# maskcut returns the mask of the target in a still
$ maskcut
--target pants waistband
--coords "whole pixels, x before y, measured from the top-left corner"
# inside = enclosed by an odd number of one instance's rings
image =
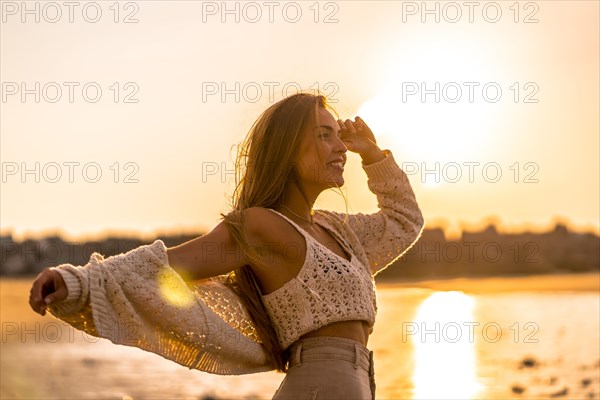
[[[313,352],[312,349],[317,349],[327,347],[339,350],[333,353],[329,352],[326,358],[340,359],[354,363],[355,368],[361,367],[371,375],[374,374],[373,367],[373,352],[371,351],[361,343],[351,339],[327,336],[322,336],[318,337],[311,337],[299,339],[289,348],[289,367],[300,365],[305,361],[316,360],[322,360],[323,356],[318,353],[318,350]]]

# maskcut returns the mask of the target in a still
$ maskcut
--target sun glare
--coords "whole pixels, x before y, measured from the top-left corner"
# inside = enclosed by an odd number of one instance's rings
[[[449,292],[437,292],[428,297],[420,306],[414,321],[412,338],[415,349],[415,369],[413,374],[414,394],[414,399],[473,399],[483,387],[477,380],[476,369],[476,356],[474,346],[474,336],[472,331],[474,299],[461,292],[451,291]]]
[[[477,40],[471,37],[454,36],[430,38],[429,44],[426,33],[419,45],[402,40],[390,57],[388,70],[383,72],[387,78],[385,85],[378,94],[361,105],[357,112],[373,130],[377,138],[381,138],[382,144],[393,147],[414,162],[473,160],[480,159],[493,151],[486,142],[493,119],[498,118],[502,105],[493,102],[499,84],[491,81],[500,77],[495,65],[489,65],[485,57],[486,51]],[[430,179],[427,184],[436,186]]]
[[[484,147],[482,132],[486,111],[484,106],[471,104],[467,105],[438,103],[428,104],[416,100],[412,103],[403,103],[400,97],[403,89],[398,89],[398,97],[391,94],[383,94],[372,99],[363,104],[357,112],[369,125],[385,144],[401,149],[403,153],[411,156],[414,163],[428,160],[447,161],[461,159],[478,159]]]

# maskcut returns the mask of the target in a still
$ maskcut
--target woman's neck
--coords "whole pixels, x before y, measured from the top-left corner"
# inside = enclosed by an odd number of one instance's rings
[[[280,211],[281,211],[288,216],[297,221],[302,221],[307,224],[313,225],[313,208],[315,198],[310,198],[306,199],[295,185],[290,185],[282,202],[279,206]]]

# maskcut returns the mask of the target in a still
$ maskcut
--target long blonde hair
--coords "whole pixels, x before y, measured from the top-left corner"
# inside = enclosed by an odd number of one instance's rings
[[[317,122],[319,109],[329,109],[337,116],[336,112],[327,102],[326,97],[307,93],[299,93],[283,99],[267,108],[254,123],[243,142],[238,147],[235,164],[235,186],[233,197],[232,212],[221,215],[233,239],[242,251],[246,253],[251,262],[260,263],[254,251],[249,245],[243,232],[243,210],[252,207],[277,208],[282,202],[287,184],[296,183],[300,191],[304,195],[297,179],[297,173],[294,158],[304,131],[311,124]],[[243,299],[257,330],[258,335],[267,352],[271,365],[280,372],[287,372],[287,357],[280,347],[275,330],[262,301],[261,291],[250,266],[246,265],[229,274],[228,285]]]

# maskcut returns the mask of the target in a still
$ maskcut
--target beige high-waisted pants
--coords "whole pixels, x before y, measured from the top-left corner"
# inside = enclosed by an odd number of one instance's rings
[[[273,400],[292,400],[351,399],[370,400],[375,399],[375,387],[373,361],[373,352],[369,350],[359,342],[349,339],[334,337],[311,337],[298,340],[289,349],[290,358],[288,371],[282,383],[274,395]]]

